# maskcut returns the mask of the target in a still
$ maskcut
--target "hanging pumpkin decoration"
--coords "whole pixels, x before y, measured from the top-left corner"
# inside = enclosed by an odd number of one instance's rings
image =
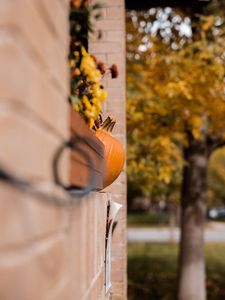
[[[105,148],[105,170],[103,178],[103,188],[104,188],[111,184],[120,174],[122,170],[124,164],[125,158],[125,153],[122,145],[121,142],[111,135],[111,133],[114,127],[116,122],[111,117],[107,117],[107,118],[96,130],[96,135],[103,144],[104,144]]]

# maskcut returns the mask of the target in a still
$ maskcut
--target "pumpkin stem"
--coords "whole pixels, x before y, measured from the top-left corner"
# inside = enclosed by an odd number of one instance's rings
[[[101,124],[102,129],[107,129],[110,124],[112,120],[110,116],[108,116],[102,124],[102,126]]]
[[[108,130],[110,132],[112,132],[114,127],[116,123],[116,122],[114,119],[110,124]]]
[[[107,131],[112,132],[113,129],[116,123],[115,119],[114,121],[109,115],[102,124],[101,127],[101,128]]]

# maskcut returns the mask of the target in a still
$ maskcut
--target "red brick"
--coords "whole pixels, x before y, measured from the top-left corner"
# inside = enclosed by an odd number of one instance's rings
[[[66,64],[68,49],[67,47],[60,47],[60,41],[50,33],[51,32],[40,16],[34,1],[27,0],[23,0],[23,4],[22,6],[20,0],[15,0],[12,2],[8,0],[7,6],[4,6],[4,10],[0,10],[0,26],[7,26],[16,28],[17,42],[22,39],[24,45],[20,45],[24,50],[27,49],[35,59],[37,62],[37,56],[39,59],[39,66],[42,62],[42,69],[46,68],[51,76],[55,79],[63,90],[67,90],[67,83],[68,85],[66,74]]]
[[[112,250],[112,257],[115,257],[115,259],[121,258],[123,259],[125,258],[126,248],[126,244],[124,243],[122,244],[116,244],[114,245],[113,243]]]
[[[124,9],[121,7],[110,7],[108,8],[107,9],[107,19],[115,19],[115,20],[117,19],[124,20],[125,23]],[[122,29],[121,27],[120,29]]]
[[[122,297],[122,295],[118,293],[119,294],[115,293],[117,294],[113,293],[113,300],[123,300],[128,299],[123,295]]]
[[[34,199],[10,189],[1,188],[1,196],[3,208],[5,215],[1,216],[0,243],[2,247],[0,253],[0,269],[0,299],[9,300],[62,300],[78,300],[86,298],[92,300],[107,300],[110,296],[105,296],[104,281],[105,239],[107,202],[111,198],[125,205],[118,216],[118,223],[112,242],[112,271],[115,277],[112,281],[114,295],[126,299],[126,268],[126,219],[125,215],[126,211],[126,176],[124,172],[109,189],[109,193],[92,193],[87,197],[77,202],[73,208],[61,211],[54,207],[45,206]],[[0,155],[0,160],[19,174],[37,179],[51,180],[50,165],[52,155],[62,139],[67,136],[69,129],[66,101],[66,97],[69,90],[69,83],[67,62],[68,40],[66,36],[68,7],[69,1],[19,0],[2,0],[0,4],[0,27],[5,26],[1,31],[0,62],[1,66],[0,79],[0,129],[0,140],[4,141]],[[107,6],[104,10],[104,18],[98,22],[97,27],[103,29],[103,36],[101,40],[90,41],[90,50],[100,55],[100,59],[108,64],[117,63],[121,70],[121,78],[115,81],[108,79],[103,82],[109,90],[109,104],[104,108],[118,117],[118,127],[114,133],[125,143],[125,87],[124,69],[125,63],[124,40],[124,0],[104,0]],[[64,175],[68,175],[68,165],[66,161],[61,164]],[[15,287],[9,291],[11,286]]]
[[[110,97],[110,101],[112,104],[113,106],[113,102],[119,101],[123,107],[124,108],[125,108],[125,91],[124,90],[120,88],[108,87],[107,90],[108,96]],[[125,112],[125,109],[124,110],[123,108],[123,112]]]
[[[121,265],[122,267],[124,263],[124,261],[123,257],[119,258],[112,258],[112,262],[111,263],[112,269],[119,270],[121,269]]]
[[[39,300],[44,298],[50,289],[54,289],[54,287],[58,285],[61,280],[67,276],[67,271],[68,267],[65,246],[65,239],[59,236],[56,240],[47,240],[36,246],[32,245],[28,246],[26,249],[3,255],[1,253],[0,262],[0,299],[9,300]]]
[[[108,6],[110,7],[114,7],[119,6],[123,7],[124,5],[124,1],[122,0],[112,0],[114,1],[110,0],[102,0],[101,3],[105,4],[108,8]],[[99,3],[99,0],[91,0],[91,3]]]
[[[112,54],[109,53],[107,56],[107,60],[108,64],[116,64],[118,66],[119,70],[119,78],[123,78],[124,70],[124,66],[123,51],[122,53],[118,53]],[[113,79],[112,81],[114,81]]]
[[[110,86],[111,88],[115,87],[116,88],[122,88],[124,85],[124,80],[121,74],[120,75],[119,77],[115,78],[112,80],[111,78],[107,78],[107,86]],[[121,71],[121,68],[120,69]]]
[[[59,230],[64,228],[64,222],[63,218],[64,214],[64,210],[52,205],[46,204],[39,199],[27,195],[14,188],[1,184],[0,187],[1,191],[0,204],[0,216],[1,224],[5,225],[0,227],[0,249],[7,249],[19,247],[40,239],[45,236],[50,235]]]
[[[125,39],[124,24],[125,18],[120,16],[122,16],[124,12],[123,10],[124,2],[116,0],[114,1],[104,0],[107,7],[107,15],[105,20],[98,21],[97,28],[103,29],[103,38],[99,41],[90,41],[89,48],[92,53],[97,55],[100,54],[106,55],[108,65],[115,63],[117,64],[120,70],[120,75],[118,79],[114,80],[108,77],[107,77],[105,86],[108,92],[108,98],[104,107],[104,116],[109,114],[115,116],[117,120],[117,126],[114,131],[116,136],[123,142],[124,146],[126,146],[126,130],[125,121],[126,117],[125,98]],[[117,295],[117,299],[126,299],[127,297],[126,287],[122,288],[122,282],[126,286],[126,230],[125,232],[126,224],[126,175],[124,171],[119,178],[110,186],[105,189],[111,199],[122,203],[124,206],[118,216],[118,224],[115,233],[115,237],[112,241],[112,258],[116,263],[121,272],[118,276],[121,281],[121,285],[118,284],[117,278],[112,278],[113,294]],[[112,273],[114,270],[114,265],[112,268]],[[118,21],[114,19],[118,17]],[[122,243],[118,243],[121,239]],[[117,47],[113,45],[118,44]]]
[[[53,34],[57,34],[59,36],[60,40],[66,48],[66,43],[67,37],[69,30],[69,24],[68,20],[69,14],[69,3],[66,5],[64,5],[64,9],[62,9],[62,3],[60,2],[64,2],[66,1],[62,1],[48,0],[49,1],[42,0],[38,0],[37,5],[39,9],[40,15],[44,20],[47,26],[51,28]]]
[[[19,176],[25,176],[29,178],[35,178],[41,180],[50,180],[52,177],[52,168],[51,163],[56,150],[62,142],[46,130],[46,131],[40,128],[39,124],[25,116],[15,111],[11,112],[7,109],[4,111],[0,109],[0,140],[4,141],[1,145],[0,160],[11,171]],[[62,170],[63,174],[68,172],[67,164],[65,159],[64,163],[64,167]]]
[[[122,226],[126,224],[121,224],[123,223],[119,220],[116,222],[118,222],[117,225],[118,225],[115,229],[113,236],[113,243],[121,243],[121,241],[123,241],[126,236],[127,232],[126,234],[126,229],[125,227],[127,226]],[[124,213],[123,215],[121,211],[120,214],[118,217],[122,218],[123,217],[124,219]]]
[[[125,287],[126,289],[125,284],[124,282],[120,282],[120,283],[115,282],[113,285],[113,292],[115,290],[117,293],[122,295],[124,292]]]
[[[94,42],[90,45],[89,50],[92,54],[97,53],[104,54],[107,50],[107,53],[116,53],[121,51],[122,49],[120,43],[114,42],[115,43],[103,42]]]
[[[121,40],[124,40],[125,42],[125,36],[124,32],[120,31],[108,31],[104,34],[106,34],[105,40],[109,42],[121,42]]]
[[[124,276],[124,272],[122,268],[120,270],[116,269],[112,269],[111,276],[112,276],[112,280],[118,282],[123,282]]]
[[[120,183],[117,178],[114,183],[113,183],[109,186],[104,189],[105,192],[115,194],[113,193],[123,195],[125,194],[124,184],[120,184]]]
[[[123,123],[125,122],[118,122],[117,120],[116,125],[113,130],[113,134],[115,135],[120,134],[124,134],[124,132],[126,129],[126,124]],[[114,117],[114,110],[112,113]]]
[[[103,193],[91,193],[88,197],[74,208],[71,215],[71,220],[69,236],[71,273],[74,279],[73,287],[73,291],[77,293],[77,300],[82,299],[85,293],[90,287],[90,282],[98,273],[101,274],[99,279],[96,283],[100,287],[95,289],[99,290],[103,288],[104,282],[103,278],[104,272],[105,241],[106,210],[107,200],[107,194]],[[94,236],[92,235],[96,235],[97,241],[96,249],[94,252],[92,243]],[[97,258],[95,262],[94,260],[96,250]],[[89,212],[93,209],[93,214]],[[91,275],[90,271],[92,272],[92,277]]]
[[[118,179],[119,182],[124,184],[125,186],[126,189],[126,183],[127,179],[126,172],[124,169],[119,176]],[[126,166],[125,164],[123,169],[127,168],[126,167]]]
[[[74,299],[74,295],[72,295],[70,285],[70,281],[69,283],[68,278],[67,278],[65,279],[64,279],[56,286],[47,293],[46,297],[43,298],[43,300],[75,300],[77,299]]]
[[[113,101],[113,100],[109,95],[108,100],[106,103],[107,105],[107,111],[111,113],[113,116],[116,113],[120,112],[125,109],[125,103],[121,100],[123,100],[122,97],[116,96],[116,95],[114,96],[116,100],[117,101]],[[123,132],[125,132],[125,128],[126,124],[121,125],[123,126]],[[117,120],[117,124],[118,126],[118,122]],[[124,121],[123,123],[125,123]]]
[[[111,20],[107,18],[106,20],[100,20],[97,22],[95,27],[97,31],[99,29],[105,31],[111,31],[113,29],[114,31],[118,30],[119,32],[124,26],[124,22],[126,22],[122,19],[115,20]]]
[[[122,146],[126,147],[126,136],[125,138],[124,134],[117,134],[113,135],[119,140],[120,140],[120,142],[124,145]]]
[[[7,99],[12,99],[18,101],[22,104],[28,106],[35,114],[46,122],[48,126],[54,128],[62,135],[66,136],[68,131],[68,106],[67,101],[51,82],[46,74],[42,72],[26,53],[13,42],[13,36],[8,33],[9,39],[8,43],[0,45],[0,62],[1,66],[0,79],[0,97]],[[23,70],[23,76],[21,76],[21,70]]]

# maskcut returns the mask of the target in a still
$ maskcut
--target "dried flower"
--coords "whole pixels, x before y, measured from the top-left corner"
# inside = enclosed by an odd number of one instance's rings
[[[106,73],[107,67],[105,63],[101,62],[100,61],[97,65],[97,67],[100,71],[102,75]]]
[[[117,78],[119,75],[119,71],[117,65],[113,64],[110,68],[111,73],[111,77],[113,78]]]
[[[81,6],[81,2],[83,1],[79,0],[71,0],[71,6],[75,8],[80,8]]]
[[[81,73],[79,68],[74,68],[76,69],[72,69],[71,72],[71,77],[73,78],[79,76]]]
[[[98,60],[95,55],[91,54],[90,55],[93,59],[96,64],[97,66],[98,64]]]

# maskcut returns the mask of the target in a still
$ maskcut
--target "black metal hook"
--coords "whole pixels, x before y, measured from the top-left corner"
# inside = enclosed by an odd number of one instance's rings
[[[54,193],[50,191],[46,192],[46,182],[33,182],[19,177],[13,174],[0,164],[0,179],[6,183],[15,187],[23,192],[36,197],[43,202],[53,204],[61,207],[65,207],[69,206],[74,203],[77,198],[85,196],[93,190],[95,186],[95,181],[94,166],[91,158],[78,144],[80,141],[85,142],[86,138],[82,139],[77,136],[75,136],[68,141],[65,141],[57,150],[53,158],[52,164],[53,172],[53,176],[55,184],[62,188],[61,193]],[[63,184],[59,175],[59,163],[61,156],[63,152],[66,148],[70,148],[74,151],[78,151],[84,158],[89,166],[89,182],[87,186],[83,189],[79,189],[71,184],[67,186]]]
[[[79,145],[80,142],[84,143],[84,141],[88,139],[85,138],[84,140],[79,137],[79,135],[74,135],[71,139],[63,144],[56,152],[53,159],[53,165],[52,163],[53,171],[53,177],[56,184],[60,186],[67,191],[73,196],[81,197],[86,195],[92,191],[95,188],[96,180],[94,172],[94,166],[93,162],[91,158],[84,149],[82,149]],[[84,158],[86,162],[89,167],[89,174],[88,183],[86,187],[84,188],[79,189],[79,188],[73,185],[64,185],[59,175],[59,165],[60,159],[63,153],[66,148],[70,148],[71,150],[79,152]]]
[[[71,199],[68,197],[64,197],[56,195],[52,195],[52,193],[47,193],[45,189],[43,189],[43,183],[41,182],[31,182],[27,180],[19,178],[19,177],[14,175],[3,167],[4,166],[0,166],[0,180],[1,180],[7,184],[13,186],[19,190],[25,193],[35,197],[45,203],[52,204],[62,207],[63,207],[67,206],[71,204]]]

